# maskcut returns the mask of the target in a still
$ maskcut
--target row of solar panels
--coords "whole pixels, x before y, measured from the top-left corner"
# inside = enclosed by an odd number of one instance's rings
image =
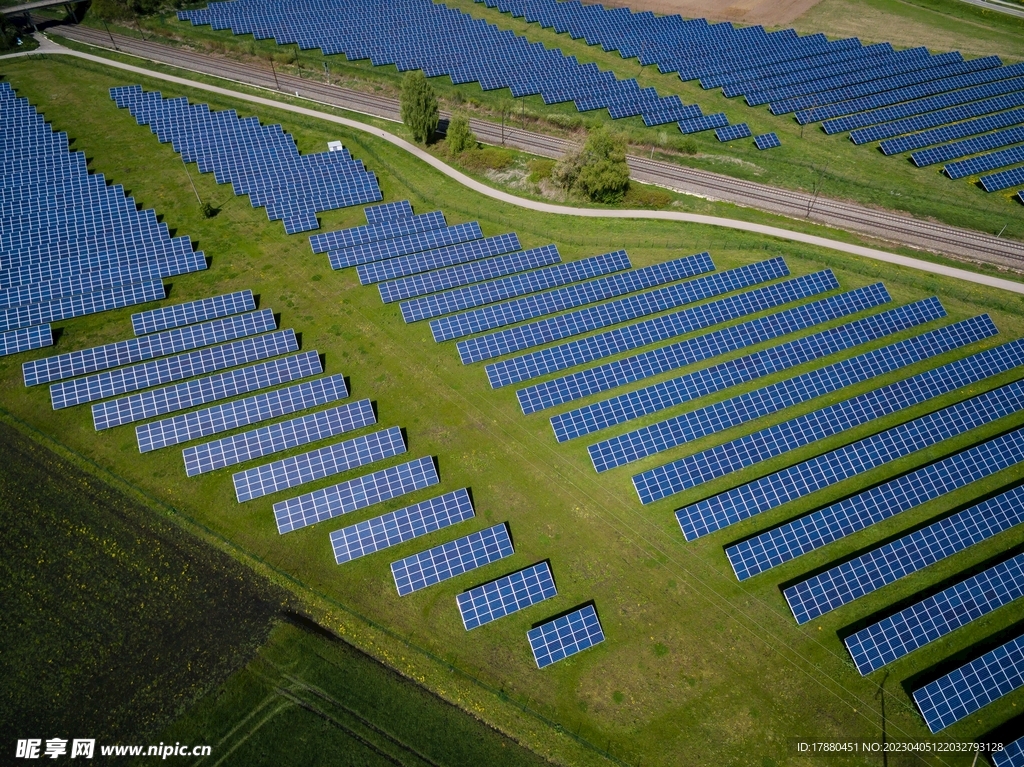
[[[189,104],[185,98],[166,99],[158,92],[144,92],[140,85],[110,88],[110,96],[120,108],[128,108],[140,125],[148,125],[161,142],[171,142],[184,161],[197,162],[200,172],[214,172],[218,183],[231,183],[236,195],[248,194],[253,207],[265,207],[269,220],[283,220],[286,233],[291,234],[320,228],[315,213],[383,199],[375,176],[344,150],[305,155],[299,153],[292,137],[284,132],[279,125],[262,126],[256,118],[240,119],[233,110],[212,113],[206,104]]]
[[[67,134],[54,132],[28,100],[18,97],[7,81],[0,82],[0,356],[53,345],[50,323],[165,298],[164,278],[208,268],[204,254],[194,251],[188,237],[171,238],[166,225],[158,222],[153,210],[140,211],[120,186],[108,186],[102,175],[89,175],[83,152],[69,152]]]

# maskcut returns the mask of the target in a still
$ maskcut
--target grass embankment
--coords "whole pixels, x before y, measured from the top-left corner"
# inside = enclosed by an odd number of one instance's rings
[[[424,325],[405,326],[396,306],[383,307],[375,290],[359,287],[354,272],[331,273],[324,256],[311,255],[305,236],[293,237],[207,175],[192,174],[201,196],[223,210],[215,219],[203,219],[177,156],[108,99],[109,86],[137,82],[175,97],[181,91],[77,61],[9,62],[3,71],[91,160],[91,166],[159,212],[177,234],[189,234],[213,261],[209,272],[175,278],[169,303],[250,287],[303,336],[303,346],[325,354],[328,372],[350,376],[353,396],[377,400],[381,425],[407,428],[410,456],[438,455],[443,486],[285,536],[276,535],[270,508],[283,494],[236,505],[228,470],[185,481],[177,449],[139,456],[131,427],[94,433],[87,407],[52,412],[45,390],[22,387],[19,364],[26,359],[129,337],[128,310],[66,322],[59,347],[0,361],[4,405],[23,419],[186,513],[286,577],[323,625],[541,753],[573,765],[598,761],[595,752],[580,748],[521,705],[623,759],[646,764],[713,763],[799,763],[790,739],[878,739],[881,729],[876,679],[861,679],[852,668],[837,633],[865,617],[1024,541],[1024,531],[1014,531],[800,629],[794,625],[778,585],[944,512],[1021,475],[1008,471],[739,586],[722,554],[722,545],[1023,422],[1019,416],[846,483],[696,544],[685,544],[670,512],[678,505],[951,402],[955,397],[942,398],[687,494],[641,509],[629,484],[630,473],[820,407],[822,399],[620,470],[595,476],[582,442],[556,446],[545,413],[523,418],[511,389],[491,391],[479,366],[462,367],[451,344],[435,345]],[[340,139],[379,176],[386,200],[409,198],[420,212],[442,207],[452,224],[477,218],[487,235],[516,230],[526,248],[555,241],[566,260],[626,247],[637,267],[708,249],[720,270],[783,253],[795,275],[832,267],[845,290],[883,279],[897,304],[939,294],[952,320],[990,311],[1002,333],[989,346],[1024,334],[1024,299],[907,270],[727,230],[667,223],[579,220],[531,213],[477,196],[379,140],[268,108],[258,112],[265,123],[281,122],[303,151],[321,151],[329,139]],[[508,520],[518,551],[511,559],[405,598],[396,597],[387,563],[456,535],[453,530],[339,567],[332,562],[328,531],[461,485],[472,487],[478,519],[459,528],[459,534]],[[463,630],[453,597],[463,589],[542,559],[551,559],[560,596],[471,633]],[[931,738],[900,685],[1015,624],[1012,610],[1002,610],[891,666],[885,712],[889,739]],[[591,599],[595,599],[609,641],[571,660],[537,672],[524,636],[535,622]],[[981,736],[1019,711],[1024,699],[1017,692],[946,731],[941,739],[962,740]],[[843,398],[947,361],[954,353],[844,391],[826,401]],[[361,224],[363,216],[357,208],[322,214],[323,231]],[[814,363],[729,391],[725,397],[820,366]],[[253,113],[246,105],[202,96],[213,107]],[[1006,374],[970,391],[981,391],[1013,377]],[[351,476],[343,474],[302,489],[326,486]],[[707,403],[708,397],[664,416]]]

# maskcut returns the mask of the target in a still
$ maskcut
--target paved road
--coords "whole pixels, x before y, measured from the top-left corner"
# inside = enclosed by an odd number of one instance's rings
[[[472,179],[415,145],[380,128],[313,109],[187,79],[64,48],[49,40],[45,40],[37,51],[14,54],[10,57],[30,56],[40,53],[72,56],[143,76],[177,84],[191,89],[214,93],[243,101],[320,119],[376,136],[414,155],[451,178],[481,194],[508,204],[545,213],[598,218],[648,219],[693,223],[757,233],[786,240],[805,243],[895,264],[901,266],[1013,292],[1024,295],[1024,284],[817,236],[744,221],[672,211],[612,210],[570,207],[520,198]]]
[[[636,156],[628,157],[633,179],[710,199],[729,202],[801,220],[808,220],[905,246],[959,258],[1024,271],[1024,242],[999,238],[995,236],[794,191],[787,190]],[[166,64],[243,83],[299,95],[318,102],[390,120],[399,120],[399,105],[395,99],[325,84],[319,80],[272,72],[269,68],[186,50],[161,43],[107,33],[83,26],[61,25],[51,30],[72,39],[105,48],[115,47],[120,51]],[[558,158],[572,143],[563,139],[481,120],[471,120],[471,127],[483,143],[503,144],[542,156]],[[1019,215],[1018,208],[1008,208],[1008,217]]]

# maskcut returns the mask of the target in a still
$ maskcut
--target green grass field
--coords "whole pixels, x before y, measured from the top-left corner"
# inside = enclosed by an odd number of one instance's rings
[[[544,756],[566,764],[602,763],[601,750],[628,764],[814,764],[793,752],[793,738],[876,740],[881,734],[879,675],[863,680],[853,668],[837,634],[861,619],[1024,542],[1024,531],[1015,530],[799,629],[794,624],[778,586],[1021,477],[1009,470],[739,586],[722,552],[722,545],[1022,423],[1024,415],[1006,420],[693,544],[685,544],[671,513],[677,506],[953,402],[964,394],[939,399],[650,507],[639,506],[628,477],[640,470],[950,360],[948,355],[625,468],[595,476],[585,452],[587,440],[556,446],[544,413],[524,418],[511,388],[492,392],[479,366],[460,366],[452,344],[434,345],[425,325],[404,326],[396,306],[383,307],[375,290],[360,287],[352,270],[332,273],[324,256],[311,255],[305,236],[286,237],[280,224],[191,167],[200,195],[222,210],[214,219],[202,219],[179,157],[108,98],[108,87],[138,82],[172,97],[183,92],[82,61],[5,61],[2,73],[90,158],[90,168],[125,186],[143,207],[154,207],[176,234],[187,234],[213,261],[207,273],[174,278],[168,304],[249,287],[326,360],[326,372],[349,375],[353,397],[376,399],[381,426],[405,426],[410,457],[437,455],[442,486],[285,536],[276,535],[270,508],[276,500],[346,479],[347,475],[238,506],[227,470],[187,481],[175,448],[139,457],[131,427],[95,434],[87,407],[52,412],[45,388],[25,389],[19,374],[24,360],[130,337],[129,309],[67,322],[57,348],[0,360],[5,409],[230,541],[237,556],[287,584],[306,610],[330,630]],[[479,219],[486,235],[516,230],[525,248],[555,242],[565,260],[626,248],[637,267],[708,249],[720,270],[783,254],[795,276],[832,267],[845,290],[883,280],[897,304],[939,294],[953,321],[989,311],[1002,333],[988,347],[1024,332],[1024,299],[832,252],[706,227],[657,222],[580,221],[533,213],[482,198],[378,140],[273,109],[259,110],[263,123],[280,122],[304,151],[323,151],[327,140],[340,139],[379,176],[385,200],[411,199],[418,213],[442,207],[451,223]],[[472,487],[478,520],[340,567],[333,563],[327,532],[463,485]],[[389,575],[388,562],[502,520],[510,524],[517,554],[475,573],[399,599]],[[897,740],[932,739],[902,685],[1016,624],[1013,609],[1003,609],[892,665],[885,687],[887,737]],[[464,589],[543,559],[550,559],[560,596],[473,632],[463,630],[453,597]],[[534,667],[524,633],[538,621],[594,599],[609,641],[542,672]],[[945,731],[940,741],[979,738],[1020,712],[1024,697],[1020,690]],[[323,720],[293,713],[279,725],[307,743],[324,734]],[[322,214],[323,231],[364,223],[359,208]],[[734,389],[729,396],[818,367],[814,363]],[[202,93],[187,96],[248,115],[251,108]],[[240,712],[210,714],[212,732]],[[1014,379],[1010,373],[971,389],[972,394]],[[707,398],[661,416],[706,404]],[[933,763],[971,764],[956,757]],[[868,347],[916,334],[907,332]],[[835,764],[878,762],[836,759]]]

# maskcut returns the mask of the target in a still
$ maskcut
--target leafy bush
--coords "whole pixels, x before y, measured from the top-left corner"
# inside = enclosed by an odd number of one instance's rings
[[[625,145],[622,139],[611,134],[604,128],[597,128],[590,133],[584,146],[580,149],[568,153],[553,167],[552,178],[564,188],[594,202],[615,203],[621,201],[629,187],[629,169],[625,159]]]
[[[400,101],[400,110],[402,122],[411,130],[414,140],[419,143],[427,143],[433,138],[439,119],[439,110],[437,97],[422,71],[417,70],[407,73],[403,80]]]
[[[448,152],[453,156],[457,155],[476,146],[476,138],[470,129],[469,122],[467,118],[463,115],[454,115],[448,126],[446,137],[446,144]]]

